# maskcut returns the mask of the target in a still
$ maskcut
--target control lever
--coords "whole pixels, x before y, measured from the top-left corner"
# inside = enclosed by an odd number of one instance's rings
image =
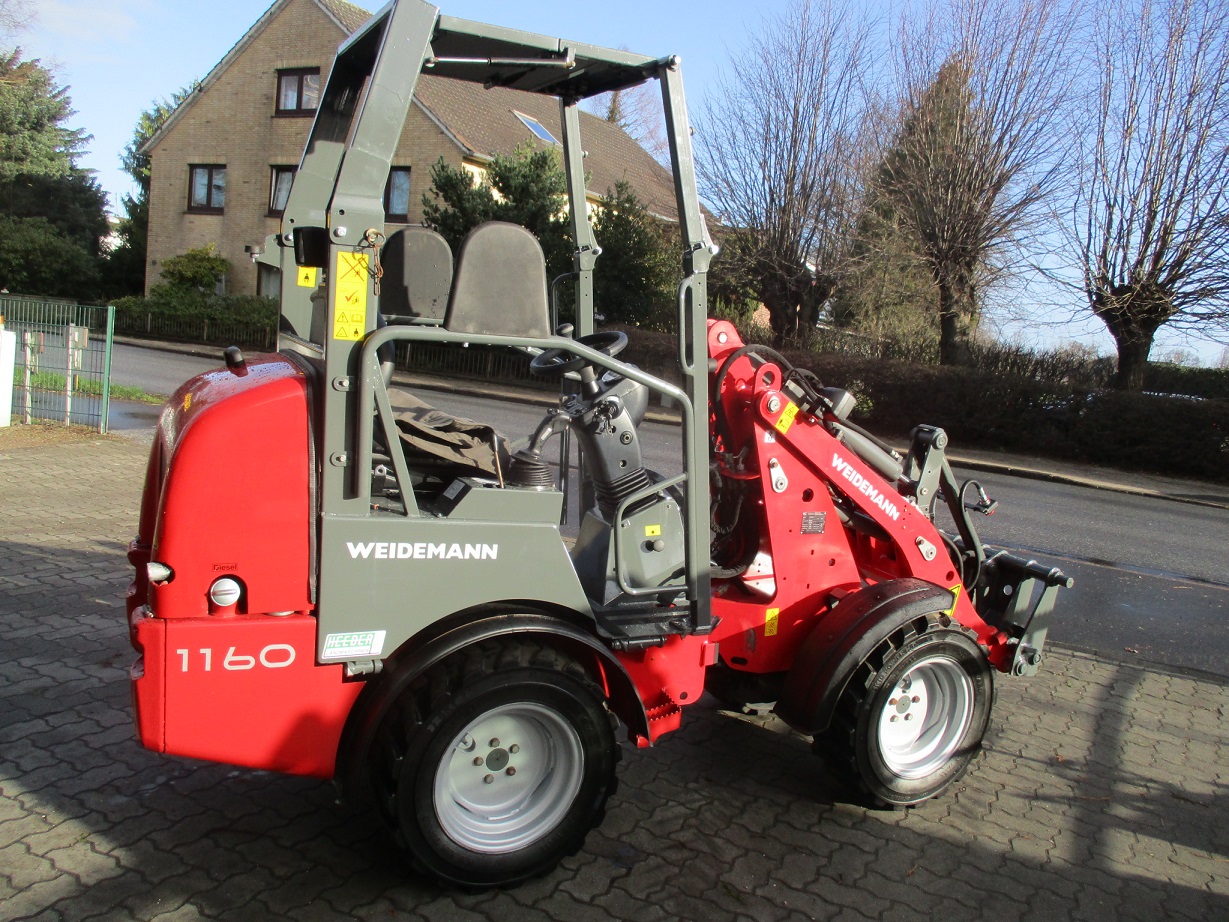
[[[561,408],[552,408],[545,419],[541,422],[531,437],[527,451],[535,456],[539,456],[544,445],[553,436],[567,431],[571,424],[572,420],[569,414]]]

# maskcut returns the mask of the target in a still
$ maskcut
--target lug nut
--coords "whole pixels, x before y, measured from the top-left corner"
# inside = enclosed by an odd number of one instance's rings
[[[489,784],[493,783],[495,777],[491,774],[487,774],[484,778],[484,783]]]
[[[890,718],[890,722],[896,722],[898,719],[897,715],[891,715]]]
[[[908,713],[906,713],[904,717],[905,720],[908,721],[912,719],[912,714]]]
[[[475,756],[472,763],[476,766],[480,766],[485,762],[481,756]]]
[[[919,703],[920,701],[920,696],[915,695],[910,699],[914,703]]]
[[[513,766],[509,766],[506,770],[506,774],[509,776],[514,776],[516,773],[516,768]]]
[[[896,706],[898,703],[899,698],[893,698],[889,700],[889,705],[892,706]]]
[[[492,738],[489,744],[491,748],[498,748],[500,744],[499,738]]]
[[[513,754],[519,753],[520,749],[519,744],[512,744],[509,748],[509,752]]]

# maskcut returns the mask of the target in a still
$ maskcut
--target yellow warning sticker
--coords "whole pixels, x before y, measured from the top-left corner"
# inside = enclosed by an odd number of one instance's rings
[[[775,424],[775,428],[782,434],[787,433],[794,421],[799,409],[797,405],[789,402],[779,418]]]
[[[765,627],[764,632],[766,637],[776,636],[778,632],[779,620],[779,608],[770,608],[766,610],[765,619]]]
[[[949,617],[953,616],[959,600],[962,589],[963,588],[961,584],[957,584],[949,589],[953,597],[951,607],[945,610],[944,614],[948,615]]]
[[[190,392],[185,395],[183,403],[183,408],[185,412],[189,410],[191,405],[192,399],[192,395]]]
[[[661,525],[646,525],[644,529],[645,537],[657,537],[661,536]]]
[[[316,267],[299,267],[297,275],[297,285],[300,287],[315,288],[317,285],[318,271]]]
[[[367,309],[368,269],[368,256],[364,253],[339,251],[337,263],[337,278],[333,336],[334,340],[357,341],[361,339],[365,330]]]

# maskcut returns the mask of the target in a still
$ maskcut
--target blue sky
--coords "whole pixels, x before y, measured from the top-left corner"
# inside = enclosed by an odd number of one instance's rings
[[[121,196],[133,190],[119,159],[140,113],[157,100],[204,76],[273,2],[265,0],[33,0],[38,23],[17,39],[28,57],[37,57],[54,69],[60,84],[68,86],[76,114],[70,124],[94,136],[81,164],[95,172],[117,213]],[[656,56],[681,54],[689,101],[694,114],[742,36],[757,29],[764,13],[785,9],[786,0],[767,0],[758,6],[741,0],[623,0],[602,4],[537,0],[439,0],[444,13]],[[1016,296],[1016,310],[993,312],[1002,336],[1017,336],[1030,345],[1048,345],[1074,339],[1112,355],[1112,343],[1099,320],[1077,312],[1069,296],[1034,291]],[[1194,350],[1205,365],[1216,362],[1223,347],[1164,334],[1159,338],[1153,356],[1175,346]],[[373,11],[383,4],[375,0],[351,0]],[[889,9],[892,0],[866,0],[866,5]],[[1037,299],[1052,303],[1040,311],[1030,309]],[[1009,319],[1024,312],[1031,316],[1025,321]],[[1029,311],[1020,310],[1020,299],[1028,299]]]

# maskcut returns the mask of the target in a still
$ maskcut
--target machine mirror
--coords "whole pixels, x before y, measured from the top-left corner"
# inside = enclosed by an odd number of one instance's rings
[[[296,266],[305,267],[328,268],[329,238],[327,229],[322,227],[300,226],[293,231],[293,241]]]

